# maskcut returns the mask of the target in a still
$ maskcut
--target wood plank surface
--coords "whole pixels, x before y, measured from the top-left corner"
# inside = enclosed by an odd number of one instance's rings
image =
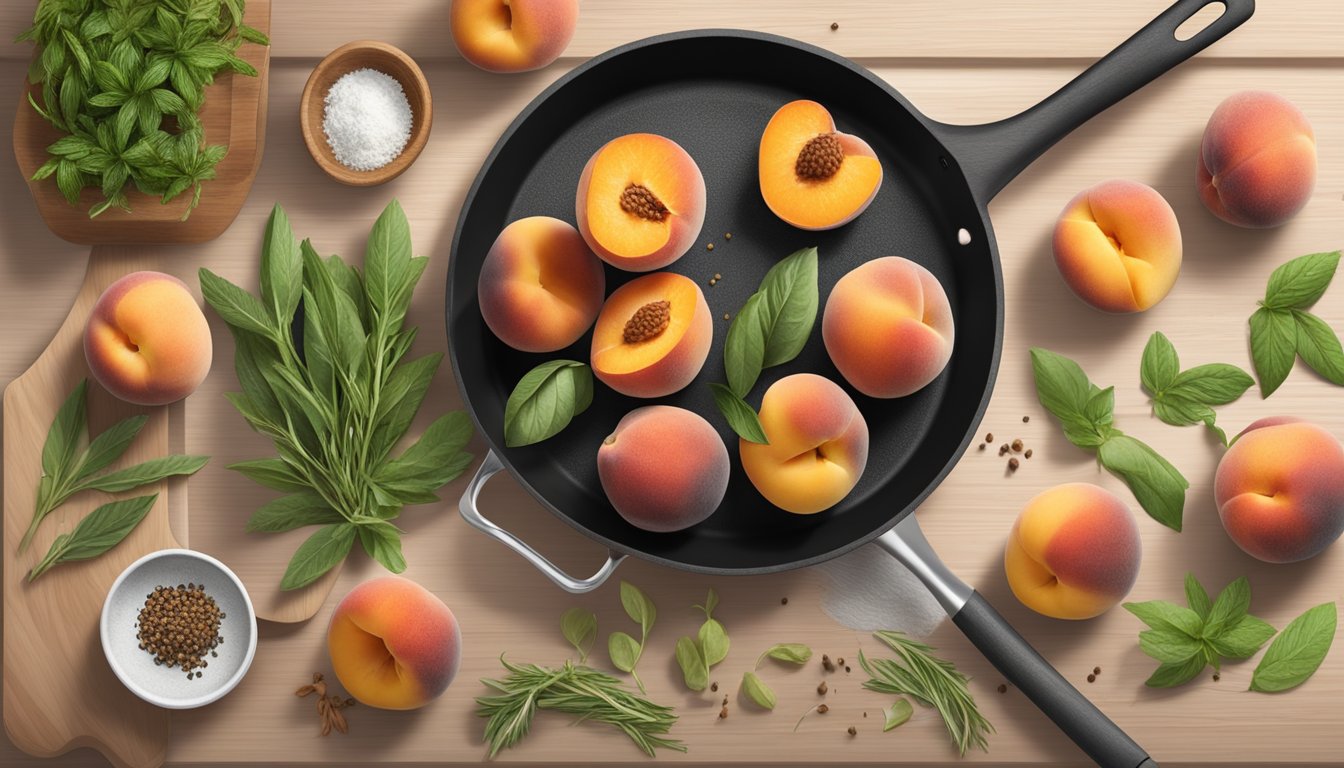
[[[1344,691],[1344,655],[1337,649],[1310,683],[1281,697],[1243,693],[1252,664],[1229,666],[1218,684],[1206,678],[1176,691],[1147,691],[1141,684],[1154,664],[1136,648],[1137,621],[1120,610],[1083,624],[1044,619],[1017,605],[1003,581],[1000,550],[1012,519],[1029,497],[1055,483],[1084,480],[1129,493],[1063,438],[1035,401],[1026,348],[1043,345],[1076,357],[1096,382],[1117,386],[1117,425],[1157,447],[1191,479],[1185,532],[1177,535],[1141,518],[1146,560],[1132,599],[1177,598],[1187,568],[1213,586],[1247,574],[1255,588],[1254,611],[1279,627],[1310,605],[1343,597],[1344,546],[1297,566],[1271,566],[1247,558],[1223,534],[1212,502],[1212,472],[1221,450],[1198,429],[1169,427],[1150,418],[1137,379],[1139,352],[1152,330],[1167,332],[1188,365],[1219,360],[1249,367],[1245,323],[1273,267],[1291,257],[1344,245],[1344,107],[1337,95],[1344,64],[1336,42],[1344,25],[1344,6],[1266,1],[1243,29],[1067,138],[1005,189],[991,208],[1004,265],[1006,322],[1003,362],[984,430],[1028,441],[1036,455],[1010,478],[996,455],[970,453],[919,513],[929,537],[952,568],[988,596],[1046,656],[1165,765],[1329,765],[1344,751],[1337,704]],[[899,20],[885,3],[833,3],[822,13],[803,4],[586,3],[570,58],[541,72],[501,78],[480,72],[452,57],[443,4],[398,3],[396,13],[342,0],[305,19],[299,2],[276,4],[268,156],[240,218],[220,239],[200,246],[148,250],[157,267],[190,282],[201,264],[253,287],[263,222],[273,202],[284,203],[300,236],[313,236],[320,249],[358,256],[373,216],[395,195],[409,214],[417,252],[432,257],[409,319],[423,328],[417,351],[443,349],[441,292],[457,210],[485,152],[521,106],[581,57],[634,37],[696,26],[744,26],[799,36],[863,59],[931,117],[952,122],[985,122],[1017,112],[1057,87],[1149,19],[1165,2],[1104,3],[998,2],[903,3]],[[555,623],[564,607],[583,604],[598,612],[603,634],[624,627],[614,584],[583,598],[568,598],[510,553],[466,527],[448,503],[406,512],[408,575],[439,594],[462,620],[466,650],[458,680],[443,699],[414,714],[351,710],[351,735],[319,739],[314,714],[291,691],[316,669],[329,670],[323,639],[335,598],[380,570],[356,554],[312,621],[291,625],[265,623],[254,669],[234,693],[209,709],[174,715],[169,765],[476,762],[484,756],[470,699],[482,691],[476,680],[499,672],[497,657],[556,663],[566,654]],[[659,760],[777,764],[955,762],[936,720],[925,710],[897,733],[880,734],[882,697],[859,691],[860,673],[831,677],[831,712],[790,733],[797,715],[814,703],[819,669],[767,671],[781,701],[775,714],[752,713],[736,699],[736,683],[759,649],[779,641],[802,641],[835,657],[875,647],[866,634],[837,626],[819,608],[825,578],[815,570],[737,579],[692,576],[630,561],[618,573],[650,592],[661,613],[642,671],[654,699],[676,705],[684,717],[675,730],[693,751]],[[397,181],[368,191],[339,187],[312,165],[298,134],[297,97],[316,57],[354,37],[381,37],[421,58],[436,99],[435,133],[418,162]],[[1071,296],[1050,260],[1049,231],[1059,210],[1078,189],[1114,176],[1151,183],[1174,205],[1187,252],[1181,278],[1168,300],[1145,314],[1123,317],[1097,314]],[[1205,212],[1194,191],[1195,152],[1205,119],[1224,95],[1243,88],[1270,88],[1299,103],[1315,126],[1321,157],[1315,196],[1301,215],[1285,228],[1257,233],[1224,225]],[[37,221],[9,156],[0,160],[0,328],[0,381],[23,371],[59,325],[83,271],[83,252],[51,237]],[[220,364],[186,406],[187,450],[216,456],[191,484],[191,543],[219,555],[266,493],[223,470],[225,463],[269,450],[219,396],[236,386],[230,365]],[[1016,692],[996,693],[1001,679],[953,629],[944,626],[933,641],[974,677],[973,691],[998,729],[988,755],[968,755],[972,763],[1081,765],[1083,756]],[[733,696],[731,718],[717,721],[717,701],[682,691],[671,656],[674,639],[696,626],[690,606],[714,586],[735,651],[714,675]],[[600,549],[545,513],[506,478],[498,478],[481,497],[488,514],[533,540],[561,565],[579,571],[597,567]],[[1268,402],[1253,392],[1220,412],[1220,422],[1234,430],[1258,416],[1285,413],[1309,417],[1344,436],[1343,393],[1300,367]],[[635,762],[641,756],[620,737],[542,717],[530,739],[506,759],[536,762]],[[446,369],[435,380],[423,418],[461,404]],[[276,579],[295,539],[245,537],[245,544],[276,558]],[[1334,328],[1344,328],[1344,287],[1335,286],[1316,309]],[[4,744],[0,753],[4,765],[39,765]],[[229,360],[225,329],[215,324],[217,360]],[[0,79],[22,77],[22,61],[0,63]],[[937,35],[940,9],[958,26],[957,35]],[[900,30],[885,49],[879,16]],[[283,605],[254,587],[258,607]],[[9,30],[11,9],[0,10],[0,34]],[[1105,671],[1094,685],[1083,678],[1097,664]],[[444,491],[455,503],[465,479]],[[86,756],[62,764],[100,765]],[[831,14],[843,25],[828,38]]]

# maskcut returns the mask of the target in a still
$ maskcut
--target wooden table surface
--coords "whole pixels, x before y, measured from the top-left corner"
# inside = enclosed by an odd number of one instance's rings
[[[955,572],[982,590],[1037,648],[1164,765],[1333,764],[1343,752],[1344,651],[1337,647],[1311,682],[1283,696],[1243,693],[1253,664],[1230,665],[1218,684],[1208,678],[1173,691],[1150,691],[1141,684],[1155,663],[1138,652],[1138,621],[1120,609],[1082,624],[1044,619],[1017,604],[1004,583],[1000,550],[1014,515],[1031,496],[1056,482],[1094,481],[1130,498],[1127,490],[1064,440],[1035,400],[1026,349],[1039,344],[1076,357],[1096,382],[1117,385],[1117,426],[1153,444],[1190,478],[1185,532],[1178,535],[1141,516],[1145,561],[1131,599],[1178,598],[1187,569],[1214,587],[1246,574],[1254,587],[1253,611],[1279,627],[1309,606],[1344,597],[1344,545],[1301,565],[1269,566],[1243,555],[1222,532],[1212,500],[1212,473],[1222,450],[1199,429],[1169,427],[1151,418],[1138,383],[1139,352],[1151,331],[1165,331],[1189,365],[1220,360],[1249,367],[1245,323],[1273,267],[1294,256],[1344,246],[1343,4],[1272,0],[1230,37],[1065,139],[1005,189],[991,207],[1004,267],[1006,328],[1002,366],[983,430],[1028,441],[1036,456],[1011,478],[994,452],[970,453],[918,513],[930,539]],[[441,293],[457,211],[482,158],[506,124],[536,93],[583,58],[644,35],[695,27],[744,27],[793,36],[858,59],[940,121],[983,122],[1016,113],[1053,90],[1165,8],[1166,0],[1052,2],[1048,0],[835,0],[831,2],[682,0],[587,0],[566,58],[543,71],[515,76],[486,75],[458,59],[448,37],[447,0],[289,2],[274,8],[270,125],[262,171],[241,216],[219,240],[201,246],[152,248],[158,267],[193,284],[199,265],[254,286],[261,227],[273,202],[284,204],[300,236],[312,236],[323,251],[358,254],[373,216],[395,195],[409,212],[416,251],[432,258],[412,309],[421,351],[444,348]],[[625,627],[614,582],[588,597],[568,598],[514,555],[469,529],[447,504],[407,511],[409,575],[443,597],[464,624],[465,653],[457,682],[441,700],[413,714],[352,709],[350,736],[318,739],[314,715],[291,691],[316,669],[327,669],[324,628],[338,596],[381,570],[356,553],[318,616],[303,624],[263,624],[261,645],[250,675],[232,695],[207,709],[174,715],[170,765],[473,762],[482,759],[481,722],[470,714],[480,678],[498,672],[497,656],[553,664],[566,656],[556,619],[571,604],[596,609],[603,634]],[[647,589],[660,611],[642,671],[654,700],[677,705],[690,754],[658,758],[705,763],[928,763],[956,760],[935,718],[925,710],[897,733],[880,733],[882,697],[859,690],[860,674],[832,676],[831,712],[790,733],[797,715],[816,702],[817,664],[800,671],[768,670],[781,704],[771,715],[734,704],[730,719],[717,721],[718,700],[685,692],[671,658],[674,641],[697,624],[690,607],[713,585],[736,651],[713,675],[731,692],[760,647],[797,640],[836,657],[875,647],[868,635],[837,626],[818,607],[825,578],[815,570],[737,579],[692,576],[629,561],[618,574]],[[374,190],[339,187],[312,165],[298,133],[298,95],[317,57],[355,37],[381,39],[403,47],[423,65],[435,94],[435,132],[419,161],[397,181]],[[1077,190],[1112,176],[1148,182],[1170,201],[1180,219],[1186,250],[1181,279],[1164,303],[1138,316],[1109,316],[1090,310],[1071,295],[1051,263],[1049,233],[1057,212]],[[1285,228],[1240,231],[1205,212],[1193,186],[1196,150],[1204,121],[1221,98],[1241,88],[1273,89],[1299,104],[1315,127],[1321,157],[1316,193],[1304,211]],[[63,320],[83,274],[88,249],[56,240],[40,222],[11,156],[0,152],[0,382],[7,382],[29,365]],[[190,526],[240,526],[266,494],[222,469],[228,461],[269,451],[219,396],[235,386],[224,329],[215,321],[218,366],[186,406],[187,450],[217,457],[190,485]],[[1016,692],[996,693],[1001,677],[946,624],[932,640],[974,678],[973,691],[999,732],[973,763],[1079,765],[1084,757]],[[482,497],[488,513],[537,542],[560,564],[579,571],[596,567],[599,548],[545,513],[507,479],[498,479]],[[1343,393],[1300,366],[1270,402],[1253,391],[1218,414],[1231,431],[1260,416],[1284,413],[1308,417],[1344,436]],[[510,760],[588,763],[640,760],[621,736],[543,716]],[[0,115],[12,115],[30,49],[8,44],[0,58]],[[105,765],[85,749],[51,762],[27,758],[3,740],[0,765]],[[32,0],[0,5],[0,39],[12,40],[31,16]],[[427,411],[461,406],[446,367],[434,382]],[[1335,329],[1344,329],[1344,287],[1335,286],[1315,309]],[[0,147],[10,145],[8,118],[0,121]],[[1105,670],[1094,685],[1083,678],[1097,664]],[[466,478],[444,490],[455,501]]]

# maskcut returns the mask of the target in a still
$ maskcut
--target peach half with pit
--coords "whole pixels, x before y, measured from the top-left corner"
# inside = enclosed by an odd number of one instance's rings
[[[706,519],[717,509],[725,494],[729,482],[730,464],[727,449],[718,433],[702,416],[683,408],[661,405],[653,405],[635,409],[624,416],[598,449],[597,466],[601,484],[616,511],[630,524],[648,531],[667,532],[685,529]]]
[[[826,230],[844,225],[864,211],[876,196],[883,177],[882,166],[872,148],[862,138],[837,131],[830,111],[815,101],[797,100],[784,105],[771,117],[762,135],[758,155],[758,173],[760,190],[765,203],[776,216],[795,227],[810,230]]]
[[[450,12],[451,35],[458,50],[467,61],[484,70],[494,72],[521,72],[545,67],[557,59],[568,45],[576,29],[579,12],[579,0],[452,0]]]
[[[603,306],[594,330],[591,351],[592,369],[597,378],[618,392],[632,397],[647,398],[661,397],[683,389],[696,377],[708,356],[713,330],[710,311],[701,288],[688,277],[668,272],[659,272],[635,278],[614,291]]]
[[[701,231],[706,211],[706,190],[702,173],[692,157],[678,143],[657,134],[637,133],[614,138],[596,151],[581,173],[576,196],[576,218],[579,230],[594,252],[606,262],[624,271],[647,272],[672,264],[689,250]]]
[[[747,476],[762,496],[777,507],[796,514],[814,514],[836,505],[855,487],[866,467],[869,443],[869,433],[866,421],[851,398],[839,385],[819,375],[802,373],[781,378],[768,388],[763,398],[759,416],[768,444],[740,440],[740,458]]]
[[[864,263],[841,278],[832,289],[825,306],[822,323],[822,337],[830,358],[850,386],[871,397],[892,398],[908,396],[928,385],[942,372],[951,356],[955,335],[954,319],[947,295],[938,279],[923,266],[902,257],[883,257]]]
[[[566,347],[578,340],[591,326],[602,306],[605,293],[605,273],[602,265],[572,225],[551,217],[533,216],[511,222],[499,235],[485,257],[478,280],[478,300],[483,319],[494,334],[507,345],[524,352],[550,352]]]
[[[209,372],[212,362],[212,338],[207,320],[187,286],[177,278],[160,272],[138,271],[120,278],[105,290],[94,305],[83,336],[84,354],[93,377],[114,396],[134,404],[154,406],[175,402],[194,392]]]

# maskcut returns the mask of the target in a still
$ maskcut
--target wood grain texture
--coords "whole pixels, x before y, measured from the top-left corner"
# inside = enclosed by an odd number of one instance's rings
[[[182,218],[193,197],[190,189],[165,205],[159,197],[133,189],[126,194],[131,211],[114,207],[91,219],[87,212],[104,198],[97,188],[85,187],[77,204],[72,206],[58,190],[54,177],[34,182],[30,177],[50,157],[45,149],[64,134],[41,117],[27,102],[28,92],[41,103],[40,87],[26,82],[15,115],[13,146],[20,170],[35,200],[39,213],[56,236],[79,244],[154,243],[199,243],[216,237],[230,225],[245,201],[264,149],[270,47],[248,43],[239,48],[239,56],[258,70],[255,78],[228,72],[222,74],[205,90],[206,96],[198,115],[204,128],[206,144],[228,146],[228,153],[216,167],[216,177],[204,185],[199,205],[184,222]],[[255,0],[247,5],[245,22],[265,33],[270,29],[270,0]]]
[[[954,571],[981,589],[1040,651],[1166,766],[1334,765],[1344,748],[1336,704],[1344,692],[1344,655],[1338,646],[1309,684],[1280,697],[1243,693],[1254,663],[1230,665],[1218,684],[1207,678],[1175,691],[1147,691],[1141,684],[1155,664],[1136,648],[1137,620],[1119,610],[1085,623],[1045,620],[1016,603],[1003,580],[1000,552],[1012,519],[1031,496],[1058,482],[1099,482],[1129,500],[1128,491],[1067,442],[1035,401],[1026,349],[1042,345],[1076,357],[1096,382],[1117,385],[1117,426],[1155,445],[1192,480],[1183,534],[1140,519],[1146,559],[1131,599],[1176,599],[1186,569],[1216,588],[1242,574],[1251,577],[1254,612],[1280,627],[1311,604],[1344,598],[1344,545],[1302,565],[1273,566],[1245,557],[1222,532],[1212,500],[1212,474],[1221,450],[1200,429],[1167,427],[1149,417],[1137,375],[1140,350],[1154,329],[1169,335],[1187,365],[1218,361],[1249,367],[1245,323],[1272,267],[1294,256],[1344,246],[1344,105],[1336,95],[1344,60],[1338,49],[1344,6],[1275,0],[1233,35],[1068,137],[1005,189],[991,207],[1002,258],[1007,302],[1003,364],[983,429],[1027,441],[1035,455],[1011,478],[996,455],[971,452],[919,512],[929,538]],[[340,0],[311,15],[298,1],[277,6],[268,159],[238,220],[221,238],[201,246],[156,248],[146,254],[155,266],[191,283],[202,264],[254,290],[262,226],[273,202],[285,204],[299,236],[311,236],[320,250],[358,259],[374,216],[395,195],[409,214],[417,253],[432,257],[408,320],[423,328],[413,355],[444,348],[442,289],[457,211],[486,151],[520,108],[579,58],[628,39],[686,27],[731,25],[799,35],[865,61],[931,117],[952,122],[985,122],[1017,112],[1072,78],[1082,66],[1147,21],[1166,2],[1056,4],[1049,2],[831,3],[822,11],[802,3],[647,2],[633,5],[587,0],[570,58],[539,72],[503,77],[480,72],[452,56],[443,5],[370,16],[361,4]],[[513,555],[465,526],[452,508],[466,480],[444,489],[445,505],[406,510],[408,574],[447,601],[463,624],[465,653],[457,681],[440,701],[412,714],[351,709],[351,735],[320,739],[311,705],[291,695],[308,674],[329,668],[323,641],[334,598],[304,624],[263,623],[255,667],[235,692],[207,710],[173,715],[167,762],[175,766],[475,763],[485,756],[471,699],[484,691],[475,680],[499,673],[498,656],[555,664],[568,654],[556,624],[565,607],[584,604],[598,612],[602,634],[628,628],[613,584],[580,599],[565,596]],[[859,690],[860,673],[829,677],[831,712],[790,733],[795,717],[815,702],[819,668],[765,670],[781,701],[775,714],[753,713],[737,698],[736,685],[760,649],[778,641],[801,641],[834,657],[876,647],[866,634],[838,626],[818,608],[826,583],[816,570],[738,579],[702,578],[630,561],[617,574],[648,590],[661,611],[641,672],[655,700],[677,705],[691,753],[658,759],[701,764],[926,764],[956,761],[936,720],[924,709],[898,731],[882,735],[876,721],[886,698]],[[355,37],[381,37],[419,58],[434,92],[438,126],[420,159],[402,177],[374,191],[343,187],[327,179],[306,154],[298,129],[298,97],[316,57]],[[1187,247],[1182,275],[1169,299],[1143,315],[1122,317],[1096,314],[1071,295],[1050,259],[1049,233],[1058,212],[1079,189],[1113,176],[1153,184],[1176,208]],[[1205,119],[1222,97],[1244,87],[1276,90],[1299,104],[1314,124],[1321,153],[1317,191],[1303,213],[1282,229],[1259,233],[1226,226],[1205,212],[1195,193],[1195,152]],[[242,523],[271,494],[223,469],[231,461],[270,455],[268,442],[249,431],[221,394],[236,389],[226,331],[210,313],[219,365],[187,405],[187,450],[216,457],[192,482],[191,544],[228,561],[272,569],[247,582],[259,611],[306,611],[274,588],[302,533],[248,537]],[[19,202],[0,211],[0,380],[21,371],[59,324],[81,274],[58,254],[75,251],[36,225],[16,171],[0,157],[0,191]],[[953,628],[943,627],[932,641],[974,677],[972,690],[999,731],[988,755],[970,754],[964,762],[986,765],[1085,765],[1084,757],[1017,693],[997,694],[998,676]],[[684,692],[671,657],[674,640],[697,626],[692,605],[710,585],[719,591],[734,651],[714,676],[731,697],[731,717],[717,721],[717,700]],[[560,565],[580,572],[595,569],[602,553],[501,476],[481,496],[486,514],[535,542]],[[529,741],[504,759],[577,765],[645,761],[620,735],[542,715]],[[1344,436],[1343,392],[1300,367],[1268,402],[1252,393],[1218,412],[1229,429],[1278,412],[1305,416]],[[436,378],[415,433],[434,415],[462,404],[446,368]],[[335,597],[382,570],[357,552],[331,586]],[[1336,329],[1344,329],[1344,286],[1335,285],[1315,310]],[[2,745],[0,764],[44,766]],[[939,35],[941,10],[960,23],[957,35]],[[0,63],[0,78],[21,78],[22,62]],[[89,755],[61,765],[105,765]],[[825,27],[833,14],[843,25],[833,38]],[[1084,676],[1099,664],[1104,674],[1090,686]]]

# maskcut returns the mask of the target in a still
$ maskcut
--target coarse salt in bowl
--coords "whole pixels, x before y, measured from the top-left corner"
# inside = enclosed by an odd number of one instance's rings
[[[344,74],[333,84],[324,97],[323,131],[337,161],[348,168],[358,171],[371,171],[385,166],[401,154],[410,138],[413,119],[411,107],[399,82],[384,72],[365,67]]]

